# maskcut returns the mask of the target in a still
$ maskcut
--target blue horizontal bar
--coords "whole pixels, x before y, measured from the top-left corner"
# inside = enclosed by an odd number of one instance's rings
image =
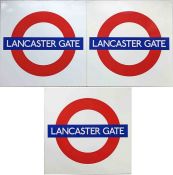
[[[89,39],[90,45],[90,50],[168,50],[170,49],[169,44],[169,38],[167,37],[158,37],[154,38],[146,37],[90,37],[90,41]]]
[[[4,37],[3,40],[3,49],[6,50],[83,50],[83,38],[81,37],[68,38],[60,37]]]
[[[124,124],[114,125],[90,125],[86,124],[88,125],[48,125],[48,137],[53,138],[54,138],[61,137],[59,138],[68,137],[128,137],[128,125]]]

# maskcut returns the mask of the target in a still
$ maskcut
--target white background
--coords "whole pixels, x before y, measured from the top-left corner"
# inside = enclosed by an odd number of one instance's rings
[[[85,174],[85,175],[98,174],[102,175],[109,174],[125,174],[131,172],[131,91],[127,88],[108,88],[90,87],[84,88],[76,87],[72,88],[66,87],[68,88],[47,88],[45,91],[45,121],[45,142],[45,173],[48,174],[80,174],[78,175]],[[56,140],[47,137],[47,125],[55,123],[58,115],[69,103],[82,98],[91,98],[98,99],[104,102],[112,108],[116,113],[121,124],[128,124],[128,138],[121,138],[115,151],[104,160],[93,164],[83,164],[73,161],[63,154],[61,150],[57,145]],[[69,120],[68,124],[107,124],[107,122],[100,113],[92,110],[82,110],[79,112],[75,113],[71,119]],[[75,149],[79,150],[83,152],[91,152],[95,151],[99,149],[104,145],[107,140],[106,138],[95,138],[97,139],[87,138],[83,139],[77,138],[68,138],[69,141]]]
[[[44,143],[44,92],[43,88],[0,88],[0,174],[5,175],[43,175],[44,169],[44,151],[43,147]],[[133,88],[132,94],[133,100],[132,123],[132,175],[162,175],[164,174],[169,175],[173,174],[173,165],[172,167],[173,158],[173,88]]]
[[[16,63],[10,51],[3,50],[0,62],[0,85],[3,86],[86,86],[86,49],[82,51],[76,51],[74,56],[71,62],[65,69],[58,73],[50,76],[34,76],[20,68]],[[84,49],[86,40],[85,36],[86,32],[86,25],[85,16],[86,14],[85,1],[64,1],[56,2],[52,1],[50,2],[44,1],[40,3],[39,1],[33,1],[21,2],[23,1],[7,2],[3,1],[1,5],[1,21],[2,29],[1,36],[10,36],[17,23],[23,18],[29,14],[40,11],[49,11],[57,14],[64,18],[72,27],[77,37],[84,37]],[[35,63],[40,65],[44,65],[53,63],[60,57],[63,52],[55,50],[57,51],[40,51],[36,52],[28,51],[24,51],[29,60]],[[25,36],[57,36],[62,37],[62,32],[54,26],[48,23],[42,23],[34,25],[26,31]],[[46,61],[48,57],[48,61]]]
[[[87,33],[88,37],[92,37],[97,36],[98,32],[105,21],[113,15],[119,13],[123,11],[133,11],[138,12],[144,14],[153,20],[158,27],[160,31],[162,36],[166,36],[170,37],[170,48],[172,48],[172,4],[170,1],[158,1],[157,3],[154,1],[145,1],[140,0],[136,1],[89,1],[87,5],[87,11],[90,11],[87,14]],[[162,51],[158,61],[151,69],[144,73],[137,76],[123,76],[116,74],[111,71],[101,62],[99,57],[97,51],[89,50],[87,52],[87,85],[90,86],[173,86],[173,68],[172,49],[168,51]],[[122,51],[110,51],[113,58],[121,64],[132,65],[136,64],[142,61],[148,55],[148,51]],[[141,37],[142,36],[148,37],[148,33],[139,25],[134,23],[124,23],[114,28],[110,35],[110,36],[114,37],[135,36]]]
[[[0,88],[0,174],[5,175],[43,175],[44,169],[44,124],[44,92],[43,88]],[[132,122],[133,126],[132,129],[133,133],[132,152],[132,175],[169,175],[173,174],[173,106],[173,88],[133,88],[133,105]]]
[[[86,84],[92,86],[169,86],[173,86],[173,71],[172,48],[172,42],[170,51],[162,51],[162,55],[152,69],[145,73],[138,76],[127,77],[116,74],[107,69],[100,60],[96,51],[87,50],[77,51],[74,58],[67,68],[61,72],[52,76],[40,77],[29,74],[16,65],[10,51],[1,51],[1,57],[4,58],[0,60],[0,85],[3,86],[85,86]],[[165,0],[156,3],[156,1],[148,2],[139,0],[133,2],[129,0],[125,1],[89,1],[87,4],[87,30],[86,27],[86,1],[49,1],[51,2],[45,1],[41,3],[38,1],[32,1],[24,2],[20,1],[10,2],[3,1],[1,9],[1,36],[10,36],[14,28],[21,18],[33,12],[41,10],[51,11],[57,13],[65,18],[72,26],[77,36],[84,36],[85,46],[88,41],[88,37],[96,36],[100,28],[104,21],[114,14],[123,11],[137,11],[146,15],[152,19],[156,24],[161,32],[162,36],[166,37],[170,36],[170,40],[172,40],[172,9],[171,4]],[[146,31],[140,26],[136,24],[132,24],[125,23],[114,29],[111,33],[112,36],[124,36],[124,33],[129,36],[139,35],[140,36],[147,36]],[[128,64],[134,64],[140,61],[147,55],[148,51],[116,51],[115,57],[119,61]],[[54,36],[61,36],[63,33],[57,31],[57,28],[49,24],[33,25],[26,33],[26,36],[50,36],[50,32]],[[52,64],[57,58],[57,51],[50,51],[47,56],[44,51],[35,52],[31,51],[25,51],[25,53],[34,63],[47,64],[46,57]]]

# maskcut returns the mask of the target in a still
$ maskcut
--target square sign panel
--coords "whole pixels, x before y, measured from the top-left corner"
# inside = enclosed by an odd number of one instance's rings
[[[89,44],[90,49],[87,53],[87,80],[89,86],[173,86],[173,68],[172,45],[172,2],[170,1],[144,1],[140,1],[89,1],[87,9],[87,34],[89,38]]]
[[[131,173],[131,93],[130,89],[122,88],[91,88],[49,88],[45,90],[45,174],[115,174],[127,174]]]
[[[85,1],[7,1],[3,1],[1,4],[1,37],[3,40],[3,49],[0,61],[0,86],[82,86],[86,85],[86,58],[84,38],[82,37],[86,35],[86,5]]]

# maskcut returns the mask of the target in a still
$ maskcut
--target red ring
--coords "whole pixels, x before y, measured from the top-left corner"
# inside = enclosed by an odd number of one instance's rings
[[[97,50],[99,56],[102,62],[108,69],[117,74],[125,76],[136,76],[142,74],[146,72],[150,69],[152,68],[159,58],[161,51],[159,50],[150,50],[148,54],[144,60],[137,64],[131,65],[125,65],[120,63],[113,59],[111,55],[108,50]],[[98,33],[98,37],[108,37],[113,29],[122,23],[131,22],[138,24],[144,28],[146,30],[150,37],[161,37],[160,31],[159,30],[156,25],[151,19],[144,15],[140,13],[131,11],[126,11],[128,12],[123,12],[116,14],[112,16],[107,20],[105,22],[100,29]]]
[[[11,50],[12,54],[16,62],[22,69],[31,74],[38,76],[49,76],[57,73],[61,71],[67,67],[70,62],[71,62],[75,52],[74,50],[65,50],[61,56],[58,60],[51,64],[45,65],[39,65],[32,62],[26,57],[23,51],[24,50]],[[64,37],[75,37],[74,31],[70,25],[65,19],[55,13],[43,11],[41,12],[36,12],[29,15],[22,19],[16,26],[12,34],[12,37],[23,37],[28,28],[35,24],[39,23],[44,22],[52,24],[58,28],[60,29],[63,34]]]
[[[91,98],[85,98],[74,101],[65,107],[58,117],[56,123],[57,125],[64,124],[68,124],[69,121],[72,116],[76,113],[82,110],[93,110],[98,112],[102,114],[105,119],[107,120],[108,124],[119,124],[119,121],[117,116],[111,107],[109,106],[105,103],[99,100]],[[74,161],[85,164],[91,164],[99,162],[107,158],[116,148],[119,142],[119,138],[108,138],[107,141],[103,147],[102,147],[98,150],[94,152],[86,153],[87,152],[82,152],[74,148],[70,143],[67,138],[56,138],[57,143],[62,152],[69,158]]]

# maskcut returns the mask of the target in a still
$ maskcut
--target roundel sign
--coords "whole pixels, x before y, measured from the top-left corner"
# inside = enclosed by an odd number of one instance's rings
[[[128,137],[128,125],[121,125],[117,115],[111,107],[102,101],[92,98],[83,98],[72,102],[65,107],[60,113],[58,117],[55,125],[48,125],[48,137],[55,137],[57,144],[63,153],[69,158],[74,161],[85,164],[91,164],[96,163],[102,161],[111,155],[117,147],[120,139],[120,137]],[[104,146],[96,151],[92,152],[83,152],[78,150],[72,146],[67,137],[95,137],[93,138],[100,137],[106,137],[108,138]],[[96,111],[102,115],[107,121],[107,125],[68,125],[69,120],[78,112],[85,110],[91,110]]]
[[[169,43],[168,38],[161,38],[161,34],[157,26],[150,18],[143,14],[138,12],[132,11],[124,11],[126,12],[121,12],[116,14],[112,16],[104,22],[99,31],[97,36],[97,40],[99,40],[97,44],[104,47],[100,47],[94,49],[97,50],[99,57],[102,62],[108,69],[114,73],[124,76],[136,76],[144,73],[151,69],[156,63],[158,60],[160,56],[161,52],[161,50],[169,50],[168,44],[164,46],[165,42]],[[119,62],[110,54],[109,50],[149,50],[149,51],[148,55],[144,58],[144,60],[136,64],[130,65],[123,64]],[[137,24],[141,26],[148,33],[149,37],[116,37],[114,38],[109,36],[112,30],[118,26],[124,23],[130,23],[128,22]],[[101,44],[100,45],[101,41],[105,42],[107,45],[106,47]],[[93,46],[89,48],[93,49]],[[110,44],[109,46],[108,48],[108,44]],[[91,44],[91,39],[90,42]]]
[[[84,46],[78,47],[79,41],[75,38],[75,34],[70,24],[62,17],[57,14],[51,12],[45,11],[38,11],[40,12],[35,12],[24,17],[15,27],[12,33],[12,34],[11,38],[7,37],[4,39],[5,43],[5,49],[7,50],[11,50],[14,59],[19,66],[25,71],[33,75],[40,76],[48,76],[53,75],[60,72],[66,68],[69,65],[73,58],[75,53],[76,47],[79,49]],[[24,50],[64,50],[62,55],[54,62],[50,64],[46,65],[42,65],[36,64],[29,60],[26,55],[25,56]],[[64,37],[60,38],[56,37],[24,37],[25,32],[32,26],[35,24],[39,24],[40,23],[48,23],[53,25],[59,29],[62,33]],[[81,37],[80,39],[80,43],[82,41]],[[10,44],[10,47],[6,47],[9,46]]]

